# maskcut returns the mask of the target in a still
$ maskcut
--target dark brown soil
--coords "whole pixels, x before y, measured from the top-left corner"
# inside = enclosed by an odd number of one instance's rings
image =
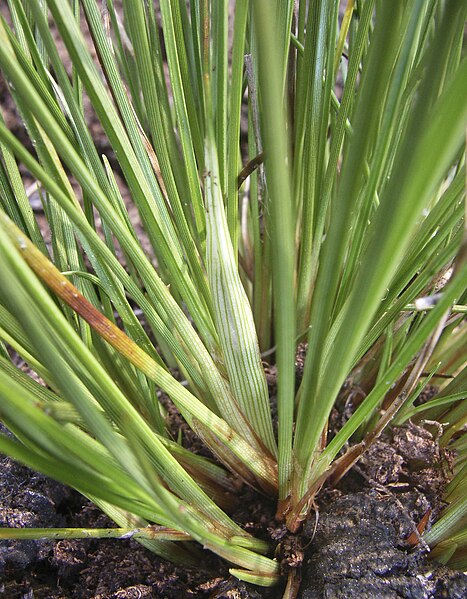
[[[423,599],[448,598],[459,599],[467,594],[467,576],[427,561],[423,543],[413,549],[407,542],[426,512],[437,513],[442,506],[438,498],[446,477],[442,470],[450,466],[440,453],[436,437],[424,429],[411,425],[394,429],[391,435],[379,442],[354,471],[350,472],[337,489],[324,489],[317,500],[318,511],[310,517],[301,535],[291,536],[274,521],[275,503],[245,487],[241,492],[233,517],[250,532],[276,545],[276,557],[281,561],[284,578],[292,567],[303,576],[299,598],[308,599],[361,597]],[[239,582],[229,576],[227,564],[208,552],[198,568],[178,567],[162,560],[132,540],[74,540],[42,541],[0,541],[0,595],[6,598],[97,599],[206,597],[217,598],[257,598],[274,599],[282,596],[283,588],[261,589]],[[75,492],[4,458],[0,461],[0,526],[43,527],[112,527],[112,522],[95,507]]]
[[[319,524],[314,535],[314,522],[309,521],[304,532],[312,540],[304,566],[301,599],[322,599],[326,598],[341,599],[357,598],[366,599],[417,599],[440,598],[461,599],[466,596],[467,586],[465,575],[427,562],[422,551],[408,552],[403,540],[410,536],[414,523],[411,513],[419,511],[419,495],[410,492],[398,497],[391,494],[384,495],[374,490],[339,497],[320,513]]]
[[[42,540],[38,541],[0,541],[0,597],[17,598],[61,599],[66,598],[120,599],[138,597],[219,597],[279,597],[276,589],[260,595],[254,588],[229,577],[227,564],[208,552],[198,568],[178,567],[159,558],[132,540],[68,540],[54,541]],[[41,475],[36,474],[4,457],[0,463],[0,526],[23,527],[113,527],[113,523],[95,507],[77,493]],[[269,514],[259,513],[264,508],[259,501],[249,501],[244,496],[235,518],[253,533],[262,530],[264,536],[273,516],[273,505],[269,505]]]

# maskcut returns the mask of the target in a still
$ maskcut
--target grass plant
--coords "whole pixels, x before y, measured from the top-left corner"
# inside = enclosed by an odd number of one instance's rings
[[[30,141],[18,140],[0,119],[0,418],[15,436],[0,435],[0,451],[80,491],[117,522],[114,530],[1,530],[1,537],[131,536],[164,558],[190,564],[198,557],[193,540],[230,561],[233,575],[259,585],[273,585],[280,579],[279,566],[268,544],[249,535],[229,517],[225,498],[238,479],[277,499],[277,518],[295,533],[311,510],[317,493],[327,481],[340,479],[393,420],[430,419],[443,423],[442,445],[457,450],[454,477],[448,489],[448,509],[425,537],[446,563],[466,567],[466,443],[462,433],[466,420],[465,318],[467,270],[465,220],[465,134],[467,123],[467,69],[463,41],[467,4],[461,0],[347,1],[340,19],[338,0],[158,1],[123,0],[123,19],[114,0],[8,0],[9,19],[0,21],[0,67]],[[184,419],[217,458],[217,463],[192,453],[169,434],[161,391],[168,395]],[[358,385],[364,397],[340,431],[328,431],[329,414]],[[37,224],[22,178],[25,174],[36,183],[47,221],[47,230]],[[274,415],[262,363],[267,359],[277,364],[277,419]],[[89,103],[112,152],[100,156],[88,127]],[[296,390],[294,353],[302,340],[308,343],[303,378]],[[47,386],[43,386],[11,363],[13,350]],[[428,382],[437,386],[437,395],[421,406],[416,400]],[[144,240],[130,213],[136,206]],[[59,46],[49,26],[53,21],[60,37]],[[87,29],[92,39],[93,54],[82,32]]]

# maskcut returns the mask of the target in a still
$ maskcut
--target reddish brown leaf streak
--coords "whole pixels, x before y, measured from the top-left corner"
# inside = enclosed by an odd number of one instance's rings
[[[129,361],[164,389],[161,379],[163,371],[159,365],[122,331],[93,306],[78,290],[48,259],[11,221],[6,215],[0,216],[6,223],[5,231],[22,255],[25,261],[43,282],[78,314],[98,333],[122,355],[126,357]],[[207,417],[214,433],[219,436],[225,441],[229,442],[238,438],[233,430],[221,419],[217,418],[213,413]],[[275,489],[277,485],[277,465],[270,457],[258,453],[258,459],[268,467],[269,473],[264,479],[260,476],[262,484]]]
[[[134,365],[147,367],[149,357],[145,355],[139,347],[122,331],[93,306],[65,276],[25,237],[18,237],[15,244],[21,252],[25,260],[34,271],[53,292],[65,302],[108,342],[131,361]]]
[[[429,520],[430,516],[432,512],[431,508],[426,511],[426,512],[421,519],[419,523],[416,527],[417,531],[413,531],[409,536],[406,541],[407,545],[414,547],[419,543],[420,537],[423,533]]]

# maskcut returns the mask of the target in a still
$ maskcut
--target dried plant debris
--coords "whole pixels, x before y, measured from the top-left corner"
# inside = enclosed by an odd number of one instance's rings
[[[452,476],[451,468],[452,458],[452,452],[439,446],[440,431],[438,423],[431,424],[432,431],[409,422],[406,426],[394,427],[386,436],[375,443],[363,457],[359,465],[371,484],[382,485],[393,492],[402,492],[412,490],[416,490],[424,494],[433,513],[435,518],[444,505],[441,500],[445,488]]]

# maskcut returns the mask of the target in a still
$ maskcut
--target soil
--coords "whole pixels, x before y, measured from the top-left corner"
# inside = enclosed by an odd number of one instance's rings
[[[7,598],[63,599],[67,598],[86,599],[124,599],[150,597],[172,598],[189,597],[277,597],[277,590],[264,594],[256,593],[254,588],[231,578],[225,563],[212,554],[207,553],[200,568],[178,567],[159,558],[133,540],[123,540],[115,543],[110,540],[64,540],[58,541],[41,540],[37,541],[0,541],[0,596]],[[78,493],[22,466],[7,458],[0,460],[0,527],[113,527],[114,523]],[[237,517],[252,532],[270,522],[273,516],[272,503],[267,516],[257,513],[262,507],[260,503],[246,500],[238,503],[249,508],[238,510]]]
[[[414,549],[408,541],[416,532],[416,527],[427,513],[435,516],[442,508],[439,498],[449,470],[449,458],[440,451],[436,434],[414,425],[396,428],[375,446],[335,489],[325,488],[317,498],[317,507],[299,535],[290,535],[274,519],[275,503],[246,487],[242,488],[232,517],[251,533],[270,541],[276,547],[275,556],[280,560],[285,579],[290,569],[295,569],[302,580],[299,599],[359,598],[460,599],[467,595],[467,576],[427,560],[427,549],[420,542]],[[159,558],[133,540],[106,540],[16,541],[0,541],[0,597],[23,599],[90,599],[177,598],[184,597],[222,599],[258,598],[271,599],[282,597],[283,587],[263,589],[240,582],[229,576],[227,564],[208,552],[199,568],[178,567]],[[0,460],[0,526],[39,527],[112,527],[113,523],[80,494],[6,458]],[[193,437],[195,451],[199,449]]]
[[[339,497],[320,513],[320,519],[315,535],[313,522],[308,522],[304,532],[312,539],[309,551],[310,555],[303,568],[302,599],[347,599],[353,597],[365,599],[388,599],[397,598],[416,599],[439,598],[461,599],[467,595],[466,575],[427,562],[422,551],[409,552],[404,547],[404,540],[410,533],[414,522],[410,514],[413,505],[417,511],[418,494],[408,493],[403,497],[382,494],[375,490]]]

